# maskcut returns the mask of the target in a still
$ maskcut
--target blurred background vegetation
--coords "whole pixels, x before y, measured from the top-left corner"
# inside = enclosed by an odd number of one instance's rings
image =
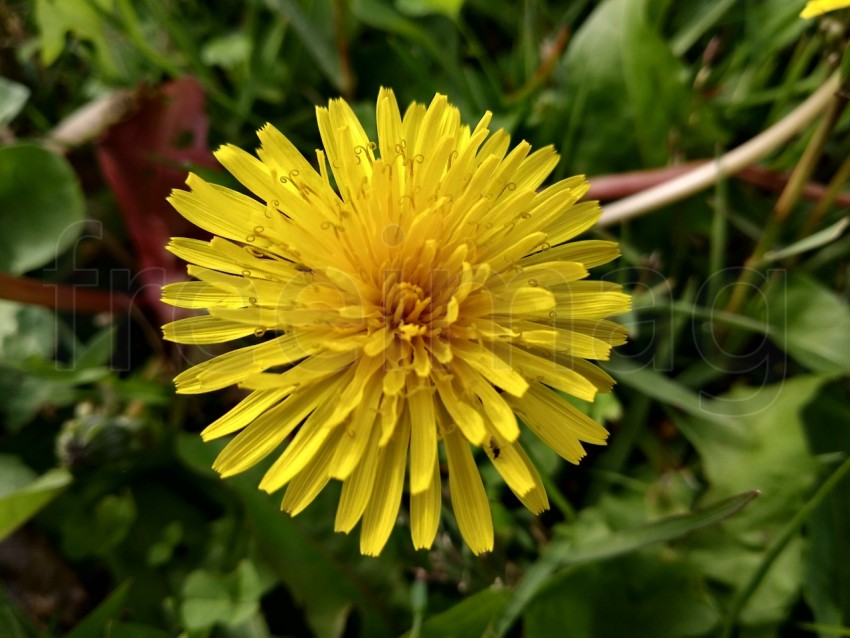
[[[227,141],[252,150],[255,129],[270,120],[311,157],[319,142],[313,107],[341,94],[351,102],[373,137],[376,90],[391,85],[403,104],[446,92],[470,123],[491,109],[496,124],[539,147],[553,142],[563,154],[555,176],[608,174],[594,194],[608,200],[657,182],[658,173],[620,174],[716,158],[781,120],[838,69],[847,41],[848,11],[800,21],[801,0],[522,0],[255,0],[209,3],[192,0],[0,0],[0,636],[142,637],[378,636],[747,636],[850,636],[850,483],[845,476],[850,440],[850,328],[847,218],[850,120],[837,97],[826,114],[758,165],[683,201],[595,233],[622,242],[623,258],[600,275],[633,289],[636,309],[624,318],[633,339],[607,367],[620,381],[614,393],[585,408],[612,430],[609,447],[593,450],[580,467],[569,466],[531,439],[527,443],[546,480],[553,508],[538,519],[522,509],[490,467],[481,466],[494,509],[496,552],[477,559],[464,548],[448,508],[433,552],[413,552],[403,519],[380,559],[362,558],[354,538],[331,532],[337,495],[329,488],[295,521],[278,511],[278,500],[256,491],[255,475],[220,481],[208,467],[218,448],[200,443],[197,432],[240,398],[236,389],[202,397],[173,395],[173,372],[216,353],[162,344],[156,327],[174,315],[158,302],[160,285],[184,277],[184,268],[162,250],[169,236],[195,234],[163,200],[191,169],[236,188],[217,168],[208,151]],[[783,189],[787,214],[774,213]],[[794,167],[799,187],[785,186]]]

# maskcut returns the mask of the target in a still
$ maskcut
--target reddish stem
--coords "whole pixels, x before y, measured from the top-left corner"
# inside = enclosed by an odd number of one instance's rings
[[[708,162],[704,160],[675,166],[599,176],[590,178],[591,187],[587,198],[608,201],[614,200],[629,196],[673,179]],[[773,192],[781,192],[789,180],[790,173],[775,171],[757,166],[749,166],[733,177],[758,187]],[[826,192],[826,186],[820,183],[808,182],[801,195],[805,200],[819,201]],[[843,193],[837,196],[835,203],[842,207],[850,207],[850,193]]]
[[[39,305],[57,311],[68,311],[78,313],[124,312],[132,307],[132,298],[123,292],[96,290],[80,287],[54,283],[32,278],[14,276],[0,272],[0,298],[22,303]]]

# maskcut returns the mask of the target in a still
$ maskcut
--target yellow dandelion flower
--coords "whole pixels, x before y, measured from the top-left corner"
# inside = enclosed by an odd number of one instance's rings
[[[378,555],[393,530],[408,476],[410,526],[415,548],[430,548],[440,521],[442,444],[453,511],[464,539],[475,554],[493,549],[493,519],[473,454],[480,447],[521,502],[536,514],[549,507],[541,479],[519,442],[517,414],[533,433],[564,458],[575,464],[585,455],[582,443],[605,444],[607,431],[559,395],[560,391],[588,401],[614,381],[587,359],[602,360],[627,337],[623,327],[605,318],[628,310],[630,299],[616,284],[586,280],[587,269],[618,257],[616,243],[594,240],[567,242],[593,225],[601,213],[597,202],[579,202],[589,189],[583,176],[564,180],[537,192],[559,159],[552,146],[533,152],[525,140],[513,148],[504,130],[489,133],[490,112],[473,129],[461,124],[459,110],[438,94],[427,108],[414,102],[402,117],[392,90],[381,89],[377,104],[378,143],[371,142],[347,102],[338,99],[316,112],[324,150],[316,150],[318,171],[270,124],[260,129],[257,157],[227,144],[215,157],[260,201],[189,175],[189,191],[175,191],[169,200],[183,216],[214,235],[210,242],[175,237],[168,249],[190,263],[188,273],[198,280],[165,286],[162,301],[184,308],[205,308],[209,313],[164,325],[165,339],[188,344],[206,344],[268,334],[274,336],[196,365],[175,378],[178,393],[204,393],[235,384],[252,392],[244,400],[201,432],[205,441],[238,432],[213,465],[224,478],[242,472],[290,441],[263,477],[259,488],[271,492],[286,486],[281,508],[295,516],[332,480],[343,482],[334,529],[348,533],[361,522],[360,545],[363,554]]]
[[[803,9],[800,15],[801,18],[810,18],[819,16],[828,12],[847,7],[850,7],[850,0],[810,0]]]

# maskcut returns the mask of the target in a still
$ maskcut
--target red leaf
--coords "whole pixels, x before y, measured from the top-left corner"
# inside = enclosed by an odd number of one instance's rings
[[[165,199],[172,189],[182,187],[191,166],[218,167],[207,145],[208,120],[204,112],[205,97],[199,84],[190,76],[167,83],[154,91],[142,93],[137,111],[127,119],[109,129],[97,145],[97,157],[102,172],[118,203],[137,256],[138,272],[133,276],[139,302],[164,322],[174,319],[175,311],[160,303],[160,288],[167,283],[185,279],[185,265],[165,249],[170,236],[198,236],[204,234],[177,213]]]

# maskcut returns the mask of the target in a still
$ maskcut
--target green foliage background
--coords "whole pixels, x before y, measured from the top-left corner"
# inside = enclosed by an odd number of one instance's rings
[[[227,142],[253,149],[255,129],[270,120],[309,156],[320,143],[312,109],[333,96],[346,96],[374,137],[374,102],[379,86],[392,86],[402,104],[446,92],[470,123],[491,109],[495,123],[536,146],[554,143],[563,155],[555,175],[620,173],[715,157],[772,125],[820,86],[840,61],[847,43],[847,11],[813,21],[798,20],[802,0],[571,0],[255,0],[215,3],[192,0],[0,0],[0,403],[0,636],[145,637],[394,636],[743,636],[850,635],[850,504],[846,457],[850,449],[850,321],[845,198],[812,217],[817,201],[801,200],[778,226],[771,221],[777,193],[737,178],[618,227],[595,231],[621,241],[624,257],[601,275],[633,289],[636,309],[624,318],[633,338],[607,366],[620,383],[613,394],[585,407],[612,431],[610,447],[594,450],[580,467],[568,466],[530,437],[527,442],[551,492],[552,511],[535,519],[511,497],[492,468],[481,465],[496,523],[496,552],[476,559],[463,547],[448,507],[433,552],[413,552],[404,516],[380,559],[360,557],[356,539],[331,532],[337,496],[331,488],[294,521],[256,487],[256,472],[223,482],[208,468],[219,447],[201,442],[196,432],[238,399],[237,393],[175,397],[169,377],[199,353],[166,350],[151,333],[159,319],[150,307],[132,312],[51,311],[53,284],[108,291],[110,271],[142,269],[132,229],[96,163],[97,135],[62,154],[44,140],[76,109],[118,89],[152,88],[185,75],[195,77],[206,97],[210,149]],[[842,170],[850,151],[847,116],[840,117],[815,161],[812,181],[827,183]],[[812,136],[813,125],[762,164],[776,176],[797,166]],[[744,303],[729,310],[730,290],[745,265],[755,273]],[[773,233],[762,260],[748,259],[767,228]]]

